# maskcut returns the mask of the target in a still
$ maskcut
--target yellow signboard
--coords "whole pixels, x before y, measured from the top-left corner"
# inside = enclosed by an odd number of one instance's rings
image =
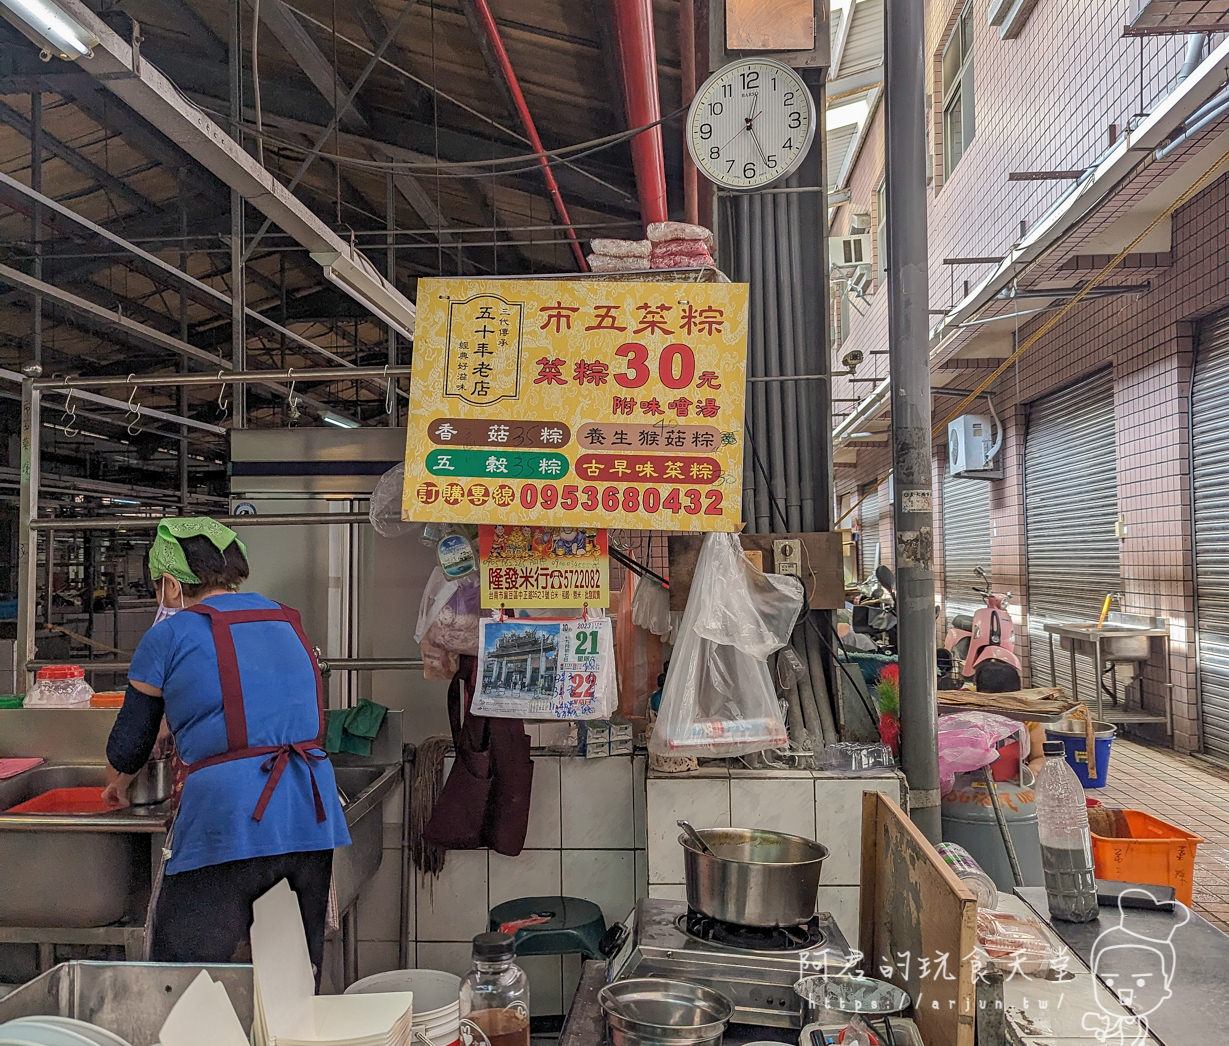
[[[425,279],[419,282],[402,514],[406,520],[533,526],[621,528],[685,531],[737,531],[741,521],[747,294],[746,285],[523,280]]]

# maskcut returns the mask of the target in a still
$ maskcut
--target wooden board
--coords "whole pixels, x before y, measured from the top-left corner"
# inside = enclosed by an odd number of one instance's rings
[[[758,50],[789,51],[810,50],[815,47],[816,20],[813,0],[725,0],[726,30],[726,48],[730,51]]]
[[[790,533],[761,535],[740,533],[739,537],[745,552],[759,552],[765,572],[774,572],[773,541],[786,538],[800,539],[804,546],[802,580],[808,592],[811,610],[829,610],[843,608],[845,601],[842,555],[842,537],[840,532],[819,532],[806,534]],[[704,535],[670,534],[668,540],[669,556],[670,610],[684,611]]]
[[[864,792],[860,911],[860,942],[866,957],[862,968],[870,975],[891,981],[909,993],[914,1003],[913,1015],[924,1041],[945,1046],[973,1046],[976,1008],[971,957],[976,944],[976,900],[908,818],[899,805],[880,792]]]
[[[1066,717],[1083,703],[1072,699],[1058,686],[992,694],[965,690],[940,690],[937,694],[937,702],[941,711],[959,711],[970,710],[987,712],[1022,721],[1050,722]]]

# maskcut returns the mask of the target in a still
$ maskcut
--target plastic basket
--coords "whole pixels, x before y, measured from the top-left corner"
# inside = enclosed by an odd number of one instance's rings
[[[1194,864],[1197,845],[1205,840],[1201,837],[1142,811],[1127,809],[1122,812],[1130,836],[1110,837],[1092,834],[1092,843],[1095,875],[1099,879],[1136,883],[1172,886],[1179,901],[1189,906],[1192,902]]]
[[[37,814],[95,814],[108,812],[109,808],[102,798],[102,788],[95,787],[77,787],[52,789],[11,808],[8,812],[18,814],[24,813]]]

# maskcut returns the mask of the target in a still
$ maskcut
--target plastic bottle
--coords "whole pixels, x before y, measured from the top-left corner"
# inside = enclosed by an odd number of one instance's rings
[[[1065,760],[1065,749],[1062,741],[1046,741],[1044,747],[1045,763],[1037,779],[1036,794],[1039,833],[1047,898],[1051,917],[1073,922],[1088,922],[1098,916],[1096,883],[1094,875],[1090,833],[1085,796],[1077,776]]]
[[[463,980],[460,989],[460,1008],[462,1040],[480,1046],[530,1046],[529,985],[525,974],[515,962],[514,938],[507,933],[481,933],[473,939],[473,967]]]
[[[94,692],[85,679],[84,669],[75,665],[55,665],[45,667],[37,672],[35,685],[26,697],[25,707],[41,707],[88,708]]]
[[[980,908],[993,909],[997,907],[998,901],[997,887],[993,879],[984,871],[967,850],[958,844],[945,842],[938,845],[936,849],[953,871],[969,888],[974,895]]]

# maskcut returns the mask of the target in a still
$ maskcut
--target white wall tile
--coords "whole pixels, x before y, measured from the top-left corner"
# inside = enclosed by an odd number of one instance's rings
[[[859,913],[859,900],[860,888],[856,886],[848,887],[821,886],[818,893],[817,910],[831,913],[852,949],[858,947]]]
[[[680,883],[684,881],[682,848],[677,841],[680,831],[676,823],[679,818],[687,819],[698,828],[730,826],[730,780],[728,775],[720,777],[690,778],[649,777],[647,787],[647,844],[650,883]]]
[[[588,850],[567,850],[562,853],[563,895],[582,898],[597,903],[602,910],[607,926],[625,919],[634,905],[636,888],[634,852],[630,851]]]
[[[730,782],[732,823],[736,827],[764,829],[813,838],[816,826],[815,803],[813,779],[807,777],[760,779],[732,777]]]
[[[650,898],[686,902],[686,897],[685,885],[681,884],[650,884],[648,888]]]
[[[508,857],[490,852],[490,878],[489,905],[492,909],[502,902],[516,898],[540,896],[559,896],[562,892],[561,856],[559,850],[526,850],[516,857]]]
[[[400,850],[385,849],[381,863],[375,875],[363,887],[358,904],[358,932],[360,941],[373,941],[386,942],[399,940],[400,894]],[[409,927],[414,927],[413,898],[407,916]]]
[[[864,791],[882,791],[896,798],[900,792],[897,778],[877,778],[847,779],[821,777],[815,780],[816,839],[830,849],[830,856],[824,863],[821,874],[821,884],[833,886],[850,886],[860,882],[862,795]]]
[[[463,978],[472,966],[472,944],[451,942],[424,942],[420,941],[417,946],[417,968],[437,970],[449,972]]]
[[[562,758],[561,795],[563,821],[562,844],[565,849],[592,848],[598,849],[633,848],[635,841],[631,759],[625,756],[594,759]]]
[[[358,951],[358,969],[359,979],[399,968],[398,957],[398,948],[397,943],[366,941],[360,941]]]
[[[646,794],[647,756],[639,755],[633,757],[633,819],[635,835],[635,846],[639,849],[645,848],[647,835],[646,818]]]
[[[560,759],[556,757],[535,757],[529,823],[525,843],[525,849],[542,849],[559,847],[561,843],[560,772]]]
[[[398,819],[395,824],[387,821],[383,824],[383,846],[385,850],[391,849],[395,849],[399,850],[401,844],[402,826],[400,819]]]
[[[562,964],[560,956],[543,955],[519,957],[517,962],[525,972],[530,981],[530,1011],[532,1016],[556,1015],[564,1013],[562,998]]]
[[[636,883],[636,898],[641,899],[649,896],[649,880],[647,851],[638,850],[634,852]]]
[[[385,798],[382,808],[382,820],[385,825],[393,824],[400,825],[402,821],[404,806],[404,782],[400,782]]]
[[[488,855],[486,850],[449,851],[443,872],[434,884],[415,873],[417,923],[416,938],[420,941],[470,941],[473,936],[487,930]]]

